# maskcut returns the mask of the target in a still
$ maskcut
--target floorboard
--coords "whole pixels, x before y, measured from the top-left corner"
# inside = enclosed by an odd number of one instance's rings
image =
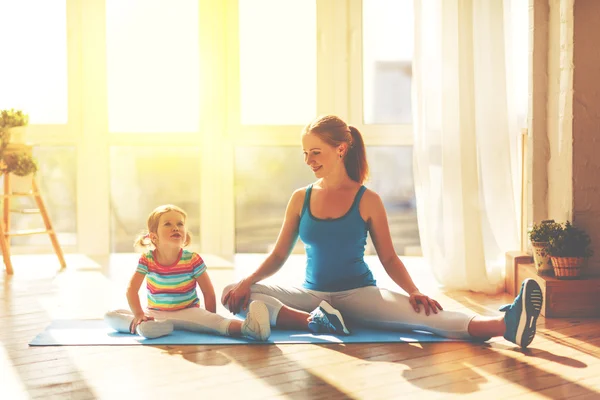
[[[250,346],[93,346],[29,347],[29,341],[55,318],[99,318],[109,309],[126,308],[125,289],[135,255],[119,255],[98,259],[77,255],[67,255],[68,268],[60,272],[54,256],[14,256],[15,276],[0,275],[0,399],[160,399],[194,395],[204,398],[285,399],[391,399],[395,398],[528,399],[600,399],[600,319],[565,318],[559,319],[539,319],[537,336],[529,349],[522,351],[502,338],[495,338],[485,343],[436,343],[317,345],[309,344]],[[485,315],[498,315],[498,307],[512,300],[505,294],[491,296],[463,291],[446,292],[437,286],[420,258],[406,258],[406,264],[417,285],[449,309],[475,312]],[[247,274],[261,262],[263,255],[242,255],[235,260],[236,268],[208,268],[218,295],[225,285]],[[270,281],[284,284],[298,281],[302,276],[302,256],[293,256],[289,264]],[[394,287],[374,258],[370,262],[380,285]],[[219,304],[218,312],[227,314]]]

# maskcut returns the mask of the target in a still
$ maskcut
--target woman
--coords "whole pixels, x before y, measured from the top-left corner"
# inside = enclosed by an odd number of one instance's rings
[[[364,141],[359,131],[335,116],[325,116],[317,119],[305,127],[302,133],[302,143],[305,162],[313,171],[318,180],[307,187],[296,190],[289,201],[282,228],[273,250],[255,272],[238,283],[229,285],[223,290],[222,303],[234,314],[243,313],[251,300],[262,300],[268,307],[272,326],[287,329],[307,329],[313,332],[349,333],[342,315],[350,322],[373,328],[392,330],[420,329],[446,337],[479,340],[501,335],[522,347],[529,346],[535,334],[537,318],[541,310],[542,294],[539,285],[533,280],[524,281],[520,293],[512,304],[501,308],[506,314],[496,317],[485,317],[458,312],[444,311],[438,302],[418,290],[393,247],[384,206],[379,195],[363,186],[368,170]],[[282,267],[298,237],[304,242],[307,255],[306,278],[301,287],[285,287],[257,283],[274,274]],[[363,257],[368,232],[370,234],[379,258],[389,276],[407,295],[378,287]]]

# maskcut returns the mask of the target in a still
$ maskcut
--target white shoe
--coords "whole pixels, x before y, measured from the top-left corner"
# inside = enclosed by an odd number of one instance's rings
[[[265,304],[260,301],[255,300],[250,303],[248,312],[245,320],[242,325],[241,331],[244,336],[247,336],[260,341],[264,341],[268,339],[271,332],[269,312]]]
[[[136,331],[139,335],[144,337],[148,339],[152,339],[168,335],[172,332],[174,328],[172,323],[167,320],[151,320],[140,323],[137,327]]]

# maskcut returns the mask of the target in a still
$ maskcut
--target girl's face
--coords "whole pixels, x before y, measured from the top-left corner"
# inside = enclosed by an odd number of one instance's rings
[[[343,145],[336,147],[329,145],[317,136],[313,134],[306,134],[302,136],[302,142],[304,158],[305,163],[310,167],[317,178],[321,178],[327,176],[340,168],[344,168],[343,159],[339,156],[343,154]]]
[[[183,247],[187,236],[187,233],[184,216],[180,213],[176,211],[169,211],[160,216],[156,233],[157,237],[157,244],[161,246],[166,246],[164,245]]]

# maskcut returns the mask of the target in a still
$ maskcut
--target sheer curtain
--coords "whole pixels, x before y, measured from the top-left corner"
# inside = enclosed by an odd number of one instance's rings
[[[527,16],[527,0],[415,0],[415,51],[413,65],[414,168],[418,219],[423,253],[436,277],[444,287],[490,293],[502,291],[504,287],[505,252],[519,249],[518,226],[518,140],[527,101],[518,95],[524,93],[517,71],[527,72],[527,53],[516,51],[519,44],[528,40],[527,19],[521,20],[520,38],[516,37],[514,12],[518,2],[526,6],[520,10]]]

